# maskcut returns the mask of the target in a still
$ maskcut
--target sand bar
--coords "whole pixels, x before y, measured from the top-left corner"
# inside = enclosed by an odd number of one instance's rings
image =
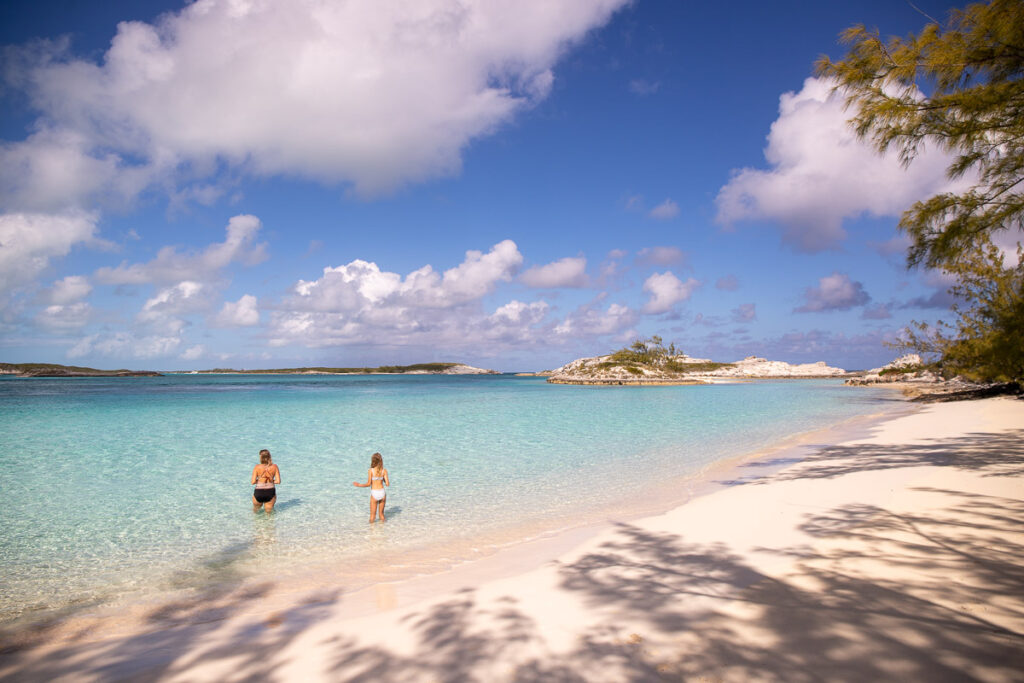
[[[0,654],[0,678],[15,680],[360,680],[445,681],[560,680],[613,681],[636,680],[1024,680],[1024,400],[995,398],[937,405],[874,426],[855,440],[801,447],[800,461],[783,452],[720,477],[718,489],[663,514],[636,520],[624,519],[527,544],[441,574],[347,592],[344,587],[295,594],[289,602],[262,609],[260,586],[247,586],[244,595],[208,596],[205,604],[162,605],[127,630],[94,623],[78,631],[40,629],[29,645]]]

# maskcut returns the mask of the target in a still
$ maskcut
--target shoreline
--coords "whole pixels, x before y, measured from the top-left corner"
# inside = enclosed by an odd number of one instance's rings
[[[712,466],[704,475],[704,488],[666,511],[629,516],[612,512],[604,523],[543,535],[429,576],[373,585],[357,591],[331,590],[277,592],[285,600],[253,605],[248,597],[224,595],[221,603],[163,612],[165,620],[122,625],[112,638],[106,623],[65,634],[59,628],[39,633],[39,645],[0,657],[0,676],[95,675],[97,669],[122,676],[155,671],[157,678],[207,680],[233,675],[237,651],[250,636],[282,648],[271,660],[286,674],[343,677],[365,674],[367,662],[392,662],[384,672],[414,680],[442,677],[438,659],[463,658],[463,676],[507,680],[532,665],[539,674],[570,670],[587,679],[586,670],[606,679],[707,674],[737,680],[756,675],[739,645],[762,653],[766,629],[788,643],[782,625],[762,620],[764,610],[785,612],[787,626],[809,642],[789,644],[807,666],[845,660],[836,648],[812,648],[816,630],[829,631],[828,621],[806,628],[807,611],[826,606],[825,614],[846,628],[845,639],[868,650],[885,648],[865,630],[867,626],[900,643],[900,628],[933,647],[941,635],[962,645],[955,653],[892,659],[888,678],[934,673],[937,660],[966,657],[959,633],[971,640],[969,661],[955,662],[957,673],[1001,681],[1010,666],[1024,665],[1018,646],[1024,642],[1024,600],[983,569],[1003,556],[985,556],[981,567],[936,545],[940,558],[916,559],[929,536],[902,538],[949,515],[982,515],[989,499],[1001,501],[1000,553],[1024,547],[1024,527],[1014,536],[1004,520],[1024,521],[1024,446],[1024,402],[999,398],[958,404],[900,405],[903,410],[849,420],[822,443],[819,430],[791,444]],[[872,612],[872,592],[843,607],[846,593],[885,585],[892,601],[905,594],[941,616],[917,621],[912,611]],[[808,672],[785,658],[760,661],[781,678],[805,681]],[[993,545],[993,516],[981,545],[966,537],[964,523],[949,523],[974,555]],[[523,628],[523,650],[496,617],[503,610],[514,615]],[[839,580],[845,588],[815,597],[815,585]],[[471,655],[483,642],[493,651],[486,661]],[[715,639],[736,646],[725,653],[710,647]],[[781,601],[757,591],[778,591],[787,586]],[[944,606],[943,600],[965,600],[964,609]],[[979,617],[989,624],[982,633],[972,626]],[[430,641],[434,630],[447,636],[442,643]],[[603,650],[588,651],[586,642],[601,642]],[[865,608],[872,620],[857,621]]]
[[[741,477],[743,467],[763,467],[758,477],[782,467],[767,460],[790,462],[801,458],[811,442],[845,440],[873,426],[919,410],[921,406],[895,398],[885,409],[851,417],[816,429],[792,433],[764,447],[715,460],[690,473],[671,477],[652,488],[642,502],[623,498],[600,506],[588,501],[574,516],[545,521],[531,520],[487,531],[470,542],[454,539],[410,549],[387,549],[378,564],[356,576],[348,574],[342,594],[347,598],[372,589],[377,585],[428,584],[469,567],[521,566],[514,556],[524,550],[532,562],[549,560],[570,547],[601,533],[615,524],[663,514],[726,486],[717,479]],[[258,576],[243,576],[238,584],[215,581],[202,586],[123,596],[111,600],[28,614],[0,626],[0,632],[13,648],[31,647],[42,631],[51,642],[59,642],[73,635],[76,640],[87,639],[86,633],[104,631],[103,637],[134,632],[143,621],[150,621],[149,628],[173,627],[189,621],[190,608],[176,609],[166,623],[153,622],[147,615],[164,613],[167,606],[207,603],[212,595],[217,603],[254,589],[261,594],[261,611],[283,609],[298,596],[333,589],[340,577],[323,561],[279,575],[280,581],[271,586]]]
[[[608,448],[597,442],[585,420],[553,417],[539,420],[540,439],[517,419],[494,433],[515,435],[494,467],[474,493],[472,486],[450,491],[430,483],[433,463],[421,454],[434,449],[411,449],[409,459],[427,474],[401,480],[388,499],[396,518],[385,527],[367,526],[362,496],[351,496],[346,480],[318,484],[323,465],[334,471],[330,456],[296,462],[305,469],[289,469],[291,485],[283,488],[279,515],[256,515],[232,502],[240,486],[224,485],[225,477],[207,477],[208,503],[197,500],[181,510],[159,505],[120,532],[115,501],[97,508],[107,523],[95,526],[98,540],[128,536],[123,551],[110,544],[84,556],[109,557],[112,563],[78,561],[83,554],[62,552],[60,536],[35,546],[19,540],[31,538],[20,513],[11,520],[13,547],[37,561],[38,571],[13,565],[0,633],[54,621],[67,614],[76,620],[119,612],[141,616],[171,602],[185,604],[204,592],[227,595],[243,581],[246,587],[273,576],[274,591],[299,585],[332,586],[342,579],[346,592],[380,581],[438,572],[527,539],[603,520],[608,509],[624,501],[649,513],[683,501],[698,470],[712,460],[741,455],[782,440],[799,429],[814,429],[856,413],[883,409],[875,391],[858,392],[823,381],[809,391],[827,401],[820,405],[802,399],[804,385],[794,382],[771,382],[776,385],[723,388],[712,397],[715,406],[742,404],[745,396],[779,395],[807,405],[807,412],[759,408],[752,415],[770,414],[771,419],[715,417],[707,426],[693,420],[701,406],[676,409],[677,399],[650,407],[665,419],[618,419],[608,436],[620,445]],[[592,397],[608,411],[622,404],[613,394],[569,390],[545,393],[541,403],[562,406]],[[544,476],[538,464],[557,452],[562,425],[580,438],[569,437],[556,477]],[[179,551],[152,532],[168,524],[178,528],[174,536],[197,540]],[[531,403],[516,384],[487,382],[525,407]],[[232,453],[239,435],[223,431],[211,451]],[[134,433],[114,438],[105,451],[113,453],[134,440]],[[204,469],[216,459],[198,454],[188,460]],[[677,401],[703,403],[697,391],[683,392]],[[487,449],[486,431],[475,431],[477,449]],[[92,521],[71,508],[61,516],[66,519]],[[308,413],[304,407],[290,412],[283,426]],[[334,405],[314,392],[312,408]],[[154,433],[166,434],[159,421],[149,420]],[[217,458],[214,471],[234,458]],[[203,422],[210,430],[218,427],[213,419]],[[636,402],[636,394],[624,398],[626,405]],[[656,509],[651,491],[660,490]],[[582,444],[593,444],[595,457]],[[493,418],[502,411],[484,410]],[[677,490],[661,491],[677,482]]]
[[[720,488],[711,478],[739,472],[740,468],[788,451],[797,452],[812,441],[846,439],[854,432],[917,409],[916,405],[896,398],[886,407],[807,431],[791,433],[763,447],[736,453],[706,464],[692,472],[672,476],[649,488],[643,501],[624,498],[601,502],[586,501],[570,516],[527,520],[482,531],[471,541],[456,538],[409,548],[381,550],[376,565],[355,573],[348,567],[344,595],[349,596],[383,582],[389,584],[424,580],[458,571],[461,567],[511,555],[534,544],[565,550],[566,543],[594,536],[616,521],[630,521],[653,515],[662,514]],[[233,577],[230,583],[217,579],[201,585],[131,593],[65,607],[32,611],[0,625],[0,636],[15,648],[32,644],[36,633],[44,630],[49,638],[58,642],[70,633],[78,634],[102,628],[106,632],[130,632],[150,614],[161,613],[168,604],[187,605],[201,597],[215,595],[219,601],[252,589],[260,591],[262,604],[282,608],[297,594],[328,590],[337,585],[339,577],[331,563],[320,558],[309,565],[280,572],[271,587],[258,574]],[[168,626],[187,619],[185,612],[177,610]]]

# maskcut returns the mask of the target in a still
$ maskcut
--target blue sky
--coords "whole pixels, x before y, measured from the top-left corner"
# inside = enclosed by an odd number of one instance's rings
[[[879,366],[895,354],[883,345],[912,319],[933,321],[946,312],[948,282],[936,273],[906,270],[897,216],[909,203],[949,187],[944,153],[929,150],[906,169],[853,138],[840,100],[811,72],[819,54],[842,55],[838,32],[859,21],[893,35],[918,30],[926,19],[906,2],[692,3],[618,0],[351,2],[91,2],[7,2],[0,9],[0,42],[5,43],[0,157],[0,358],[5,361],[164,369],[369,365],[454,360],[502,370],[541,370],[619,347],[637,336],[659,334],[694,356],[729,361],[753,354],[794,362],[823,361],[850,369]],[[922,0],[916,7],[944,19],[949,6]]]

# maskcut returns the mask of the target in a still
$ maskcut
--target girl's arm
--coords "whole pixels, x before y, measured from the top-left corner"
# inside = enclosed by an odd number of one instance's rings
[[[372,475],[370,470],[368,470],[367,481],[363,485],[357,482],[353,482],[353,485],[357,487],[369,487],[371,484],[371,477]]]
[[[389,479],[388,471],[386,468],[383,473],[383,482],[386,486],[390,486]]]
[[[278,466],[274,465],[275,472],[274,475],[274,483],[276,484],[280,484],[281,482],[280,470]]]
[[[256,467],[258,466],[254,466],[252,471],[251,482],[249,482],[253,485],[257,482]]]

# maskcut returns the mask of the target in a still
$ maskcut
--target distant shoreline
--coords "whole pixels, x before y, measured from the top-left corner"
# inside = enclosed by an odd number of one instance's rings
[[[357,368],[308,367],[271,369],[246,369],[220,368],[205,370],[143,371],[119,369],[114,371],[83,367],[41,363],[24,363],[18,364],[0,363],[0,375],[12,375],[24,378],[129,377],[155,377],[169,375],[224,374],[243,375],[447,375],[488,375],[503,374],[497,371],[475,367],[460,363],[445,362]]]

